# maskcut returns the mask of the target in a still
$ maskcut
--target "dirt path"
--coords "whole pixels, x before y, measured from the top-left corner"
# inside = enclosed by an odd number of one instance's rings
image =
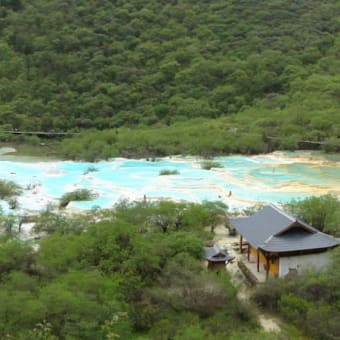
[[[281,329],[276,320],[272,318],[267,318],[265,315],[261,314],[258,317],[259,322],[263,329],[268,332],[280,332]]]
[[[231,280],[233,284],[239,288],[238,299],[246,303],[250,303],[251,290],[247,284],[244,276],[239,268],[238,269],[237,260],[240,256],[237,250],[238,237],[234,236],[230,236],[227,227],[220,225],[215,228],[214,232],[215,236],[214,235],[213,243],[221,248],[227,249],[230,255],[235,256],[235,261],[227,265],[227,269],[231,276]],[[279,332],[281,329],[279,325],[278,321],[271,317],[267,316],[257,309],[258,321],[261,326],[265,331],[270,332]],[[251,305],[255,308],[257,306]]]

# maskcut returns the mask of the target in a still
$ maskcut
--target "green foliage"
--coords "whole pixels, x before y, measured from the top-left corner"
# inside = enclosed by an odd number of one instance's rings
[[[340,138],[334,137],[329,137],[325,142],[322,147],[325,152],[339,152],[340,150]]]
[[[17,209],[19,205],[19,204],[17,199],[12,197],[12,199],[11,197],[8,201],[8,204],[10,209]]]
[[[93,271],[88,273],[82,272],[72,271],[61,276],[56,280],[41,289],[40,298],[43,304],[49,307],[45,318],[50,321],[54,329],[57,336],[64,338],[68,336],[78,338],[90,339],[100,334],[98,327],[99,320],[104,320],[109,317],[110,307],[114,306],[113,296],[109,296],[111,301],[106,301],[103,292],[107,293],[109,282],[107,278],[102,277],[100,273]]]
[[[174,170],[164,169],[165,170],[161,170],[159,174],[160,176],[169,175],[175,175],[179,174],[179,171],[178,170]]]
[[[298,216],[316,228],[320,230],[331,234],[336,236],[340,236],[340,200],[336,197],[332,195],[328,194],[323,196],[316,197],[316,196],[304,199],[305,200],[294,200],[287,204],[286,206],[289,211]]]
[[[201,206],[206,213],[208,218],[207,220],[207,224],[211,226],[211,231],[219,224],[226,225],[227,218],[226,213],[227,215],[228,206],[222,202],[220,201],[203,201]]]
[[[11,239],[16,237],[19,231],[19,226],[20,222],[19,218],[15,216],[10,214],[10,215],[1,214],[0,217],[0,231],[2,235],[5,239],[7,238]]]
[[[97,168],[93,166],[89,166],[84,172],[84,175],[89,174],[89,173],[98,171],[98,170]]]
[[[340,296],[338,287],[340,259],[340,249],[332,250],[332,260],[331,265],[322,272],[309,272],[284,280],[271,280],[256,289],[254,298],[257,303],[273,312],[278,313],[282,317],[296,326],[306,334],[315,339],[334,339],[338,336],[340,329],[337,321],[340,317],[339,306]]]
[[[255,293],[254,298],[257,304],[271,311],[274,311],[278,309],[278,307],[282,293],[286,284],[287,283],[282,280],[278,280],[272,279],[274,280],[269,280],[266,285],[262,285],[257,288]]]
[[[91,211],[91,214],[83,214],[85,215],[67,217],[58,212],[58,213],[48,210],[42,212],[37,216],[35,218],[34,232],[38,234],[43,233],[51,234],[57,232],[61,234],[78,233],[82,232],[93,220],[96,217],[94,212]]]
[[[81,249],[81,245],[79,243],[78,238],[73,235],[64,235],[60,236],[56,234],[48,238],[42,240],[40,244],[40,250],[36,257],[36,260],[38,264],[37,270],[43,275],[47,277],[52,277],[56,276],[61,273],[66,272],[69,267],[76,267],[77,262],[79,259],[79,253]]]
[[[201,259],[204,242],[201,237],[204,229],[210,221],[209,214],[219,216],[226,208],[219,202],[205,202],[203,206],[196,204],[184,204],[165,201],[161,202],[121,202],[112,210],[95,212],[91,215],[66,217],[47,211],[37,218],[37,229],[46,236],[35,242],[34,251],[29,242],[6,238],[0,240],[0,338],[19,339],[113,339],[119,337],[123,339],[139,339],[200,338],[202,334],[207,338],[229,338],[231,333],[258,331],[254,317],[237,299],[237,290],[231,283],[227,273],[216,274],[208,272],[202,266]]]
[[[332,260],[331,265],[322,272],[309,272],[290,278],[285,281],[279,280],[272,280],[257,289],[254,296],[257,303],[273,312],[279,313],[283,318],[296,326],[314,339],[333,339],[337,338],[340,331],[337,321],[340,316],[339,308],[340,294],[338,284],[339,278],[340,253],[339,249],[332,250]],[[332,233],[334,235],[339,235],[339,213],[340,203],[338,199],[331,195],[316,197],[312,197],[299,201],[293,201],[287,204],[287,208],[294,214],[298,215],[304,220],[310,223],[315,227],[321,230]]]
[[[14,270],[30,271],[30,266],[32,262],[32,254],[33,250],[32,250],[31,246],[26,243],[19,240],[13,239],[2,241],[0,249],[0,276],[7,274]]]
[[[125,338],[131,338],[132,335],[130,330],[131,326],[129,322],[128,314],[125,312],[118,312],[113,314],[111,319],[110,320],[106,320],[103,326],[102,327],[103,332],[105,335],[106,339]],[[139,340],[143,340],[142,338]]]
[[[80,136],[72,139],[68,142],[68,140],[65,140],[62,145],[62,152],[66,158],[86,160],[86,161],[93,162],[97,161],[101,159],[107,159],[111,157],[118,156],[115,144],[116,137],[116,133],[113,129],[99,133],[100,132],[89,132],[81,134]]]
[[[37,324],[34,329],[27,334],[25,335],[27,340],[28,339],[47,340],[57,340],[57,337],[53,335],[52,330],[52,325],[44,320],[43,322]]]
[[[291,322],[293,322],[298,323],[303,317],[311,306],[309,302],[303,298],[300,297],[292,294],[287,294],[289,295],[283,295],[280,297],[279,306],[278,306],[280,311],[285,318]]]
[[[0,199],[10,199],[14,196],[20,195],[22,191],[21,187],[19,185],[12,181],[8,181],[6,180],[0,179]]]
[[[339,310],[335,308],[327,303],[323,302],[319,302],[312,307],[308,309],[306,319],[306,323],[311,331],[308,332],[318,339],[333,339],[337,337],[340,332],[340,326],[337,321],[340,315]],[[319,318],[321,314],[324,317]]]
[[[198,325],[192,325],[182,330],[182,332],[178,335],[174,337],[174,340],[188,340],[186,339],[194,340],[209,339],[208,335],[203,328]]]
[[[60,208],[64,208],[72,201],[88,201],[93,200],[96,196],[96,194],[87,189],[77,189],[77,190],[70,192],[65,193],[60,199],[59,206]]]
[[[1,295],[0,320],[0,332],[1,338],[6,338],[5,334],[16,334],[12,331],[16,332],[23,329],[30,330],[30,327],[38,323],[39,319],[43,319],[46,311],[44,306],[40,301],[36,299],[36,295],[34,293],[30,292],[16,290],[12,290],[11,287],[2,284],[0,295]]]
[[[326,3],[314,0],[291,2],[266,0],[261,2],[225,2],[218,0],[195,4],[190,0],[165,3],[130,0],[123,2],[101,1],[66,3],[55,0],[5,0],[0,5],[1,28],[0,35],[0,130],[91,131],[100,138],[91,139],[84,133],[64,145],[64,156],[94,161],[120,155],[132,155],[151,156],[178,153],[198,154],[205,156],[232,152],[253,153],[275,148],[323,147],[327,151],[338,150],[339,128],[340,124],[337,109],[339,102],[339,3],[335,0]],[[0,139],[40,143],[36,137],[19,135],[11,136],[1,131]],[[133,130],[126,129],[124,140],[117,143],[117,128],[135,126],[145,130],[136,136]],[[162,131],[174,125],[182,131],[169,138]],[[153,140],[146,138],[152,125],[155,130]],[[209,128],[219,122],[217,131]],[[302,141],[311,141],[322,144],[306,143]],[[205,124],[197,123],[204,118]],[[123,143],[125,151],[119,150]]]
[[[248,216],[250,216],[256,213],[262,209],[264,205],[263,203],[256,203],[255,205],[247,207],[243,209],[242,210],[242,214]]]
[[[202,169],[207,170],[211,170],[213,168],[220,168],[224,167],[218,162],[214,161],[204,161],[206,162],[202,162],[201,165]]]

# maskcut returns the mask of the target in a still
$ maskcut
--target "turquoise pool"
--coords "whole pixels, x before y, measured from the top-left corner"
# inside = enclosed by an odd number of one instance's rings
[[[198,202],[205,200],[222,200],[232,208],[241,208],[259,202],[283,203],[295,198],[301,198],[316,194],[323,194],[331,192],[336,195],[340,196],[340,162],[317,158],[313,158],[311,154],[301,153],[288,154],[280,153],[248,157],[238,155],[226,157],[221,157],[214,159],[221,164],[223,168],[204,170],[200,167],[201,160],[197,158],[186,158],[176,157],[160,159],[154,162],[143,160],[116,159],[94,163],[66,161],[35,161],[23,160],[13,156],[0,157],[0,178],[14,181],[24,188],[23,195],[19,197],[20,210],[35,211],[45,209],[47,205],[58,202],[59,198],[66,192],[81,188],[90,189],[97,193],[97,199],[87,202],[72,202],[69,207],[84,209],[95,207],[110,208],[118,201],[123,199],[140,200],[146,195],[147,199],[153,200],[162,198]],[[162,176],[158,175],[163,169],[178,170],[178,175]],[[0,201],[3,210],[8,211],[7,202]],[[92,167],[97,171],[88,171]]]

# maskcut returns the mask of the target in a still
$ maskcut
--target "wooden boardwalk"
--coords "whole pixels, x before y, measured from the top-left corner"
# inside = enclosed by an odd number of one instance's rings
[[[46,131],[31,131],[11,130],[0,130],[0,133],[6,134],[21,135],[33,135],[40,136],[51,137],[66,136],[79,135],[79,133],[67,132]]]
[[[297,143],[301,143],[302,145],[302,143],[307,144],[322,145],[326,143],[322,141],[303,140],[298,140]],[[280,137],[268,136],[266,134],[265,138],[269,140],[276,140]]]

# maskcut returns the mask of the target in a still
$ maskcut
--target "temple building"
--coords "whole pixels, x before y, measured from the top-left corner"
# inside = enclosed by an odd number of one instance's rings
[[[255,259],[258,272],[262,271],[266,271],[266,276],[283,277],[290,273],[300,272],[307,269],[322,269],[328,264],[329,258],[327,250],[335,247],[340,243],[335,238],[318,230],[296,217],[292,216],[273,205],[268,205],[253,215],[248,217],[231,218],[229,221],[231,225],[237,232],[240,236],[240,251],[246,247],[248,261]]]

